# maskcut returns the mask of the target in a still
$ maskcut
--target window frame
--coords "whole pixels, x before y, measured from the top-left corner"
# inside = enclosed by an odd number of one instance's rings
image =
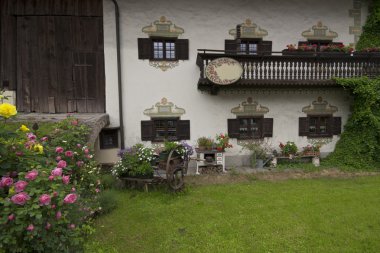
[[[155,142],[171,141],[176,141],[180,138],[178,138],[178,133],[177,126],[178,128],[178,123],[180,120],[180,118],[176,117],[170,118],[170,117],[168,118],[154,118],[150,119],[153,121],[153,137],[152,141]],[[164,121],[165,123],[165,137],[162,139],[157,137],[157,130],[156,123],[160,121]],[[167,138],[169,137],[168,132],[169,134],[168,123],[170,121],[175,121],[175,127],[174,125],[175,133],[175,138]]]
[[[152,51],[152,60],[157,61],[174,61],[178,60],[177,53],[177,48],[176,39],[174,38],[167,38],[155,37],[153,38],[152,39],[151,49]],[[162,58],[156,58],[155,55],[155,43],[159,43],[161,42],[162,44]],[[167,58],[167,44],[169,44],[170,43],[174,45],[173,50],[169,50],[174,54],[174,57],[172,58]]]
[[[237,120],[239,120],[239,138],[236,139],[240,140],[244,140],[259,139],[263,139],[264,123],[264,117],[262,116],[239,116],[238,115]],[[240,131],[241,125],[240,121],[243,119],[248,119],[248,120],[252,119],[259,120],[258,124],[258,131],[256,132],[260,133],[256,136],[252,134],[252,127],[254,127],[250,124],[248,124],[248,132],[247,136],[242,136],[241,132]]]
[[[331,121],[333,117],[333,115],[327,114],[323,115],[309,115],[307,116],[308,124],[308,137],[315,138],[331,137],[332,135],[332,130]],[[316,129],[315,133],[311,132],[310,131],[310,126],[312,118],[316,118]],[[320,130],[321,124],[321,118],[326,118],[326,131],[323,133],[321,133],[321,128]]]
[[[258,46],[260,42],[259,40],[254,40],[240,39],[240,43],[239,41],[238,46],[237,54],[254,55],[258,55]],[[250,45],[254,45],[256,46],[256,50],[251,53],[250,49]],[[242,45],[245,45],[245,49],[244,51],[240,50],[242,49]]]
[[[119,134],[120,128],[118,127],[114,128],[103,128],[99,134],[99,148],[102,149],[110,149],[119,148],[119,138],[120,140]],[[105,140],[106,136],[110,136],[112,144],[109,144],[105,143]]]

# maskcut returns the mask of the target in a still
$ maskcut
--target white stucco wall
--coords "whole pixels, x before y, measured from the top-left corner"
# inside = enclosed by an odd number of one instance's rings
[[[300,147],[307,144],[307,138],[298,136],[298,117],[305,116],[302,109],[320,96],[339,109],[335,116],[342,116],[342,123],[346,122],[349,111],[349,100],[342,90],[329,91],[325,90],[280,92],[273,91],[258,91],[229,94],[221,92],[217,97],[198,91],[197,86],[200,71],[196,63],[197,49],[224,49],[224,39],[233,39],[227,32],[249,18],[260,27],[267,30],[269,34],[265,39],[273,41],[273,51],[285,50],[287,44],[294,44],[303,39],[301,33],[321,21],[340,36],[333,41],[340,41],[345,44],[354,43],[354,36],[349,33],[349,26],[353,25],[353,18],[349,16],[349,9],[353,8],[353,0],[318,1],[308,0],[299,1],[295,0],[280,0],[264,1],[258,0],[210,1],[192,0],[161,1],[141,0],[137,1],[125,0],[117,0],[120,6],[123,101],[126,146],[141,142],[140,121],[150,119],[142,112],[164,98],[187,111],[180,119],[189,119],[191,123],[191,143],[195,145],[197,137],[204,136],[214,137],[218,133],[227,131],[227,119],[236,117],[229,111],[250,97],[270,110],[266,117],[274,118],[273,137],[271,141],[276,148],[280,141],[295,141]],[[138,60],[137,38],[148,38],[140,29],[161,17],[165,16],[175,24],[186,31],[180,38],[189,39],[189,61],[179,61],[179,66],[165,72],[149,65],[149,60]],[[104,21],[106,80],[106,107],[111,119],[111,126],[118,126],[117,74],[114,5],[111,0],[104,0]],[[334,136],[334,141],[322,148],[324,152],[332,151],[337,140]],[[238,155],[240,150],[235,144],[233,149],[228,151],[227,155]],[[362,24],[365,20],[366,6],[362,7]],[[116,160],[116,155],[109,157]]]

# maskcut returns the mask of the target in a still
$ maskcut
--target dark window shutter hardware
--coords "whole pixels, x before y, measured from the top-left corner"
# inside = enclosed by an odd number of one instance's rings
[[[264,118],[263,121],[263,137],[273,137],[273,118]]]
[[[153,130],[154,122],[150,120],[148,121],[141,121],[141,137],[142,141],[153,141],[154,139],[154,132]]]
[[[228,119],[228,134],[230,138],[239,138],[240,136],[240,132],[239,119]]]
[[[300,117],[299,120],[299,136],[308,136],[309,134],[309,129],[308,118],[306,117]]]
[[[190,140],[190,120],[179,120],[177,123],[177,139],[180,140]]]

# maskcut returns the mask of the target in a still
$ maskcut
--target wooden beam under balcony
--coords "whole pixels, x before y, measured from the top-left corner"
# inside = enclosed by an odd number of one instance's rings
[[[285,87],[325,87],[338,86],[332,78],[349,78],[366,76],[373,78],[380,75],[380,53],[359,54],[339,53],[316,53],[304,54],[294,52],[290,54],[284,55],[280,52],[266,52],[260,55],[254,55],[227,53],[221,50],[211,50],[199,49],[196,63],[200,69],[200,77],[198,83],[198,90],[208,91],[212,94],[217,94],[219,90],[224,89],[274,88]],[[239,81],[229,85],[217,85],[211,82],[206,76],[205,71],[208,64],[212,61],[222,57],[226,57],[233,58],[241,64],[243,72]]]

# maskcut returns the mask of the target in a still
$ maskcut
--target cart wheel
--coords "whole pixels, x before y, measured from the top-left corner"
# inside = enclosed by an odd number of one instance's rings
[[[176,149],[172,150],[169,154],[168,159],[166,165],[166,176],[167,182],[169,186],[172,190],[177,191],[182,189],[184,185],[184,174],[183,159],[176,157],[176,153],[175,152],[178,147]]]
[[[176,168],[170,176],[171,177],[170,180],[168,180],[169,185],[172,190],[177,191],[181,190],[184,186],[184,172],[182,168]]]

